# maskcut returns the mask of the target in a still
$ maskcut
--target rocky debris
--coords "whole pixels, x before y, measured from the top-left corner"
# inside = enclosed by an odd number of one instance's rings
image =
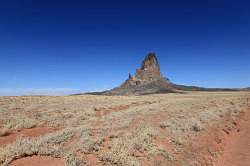
[[[111,90],[103,92],[102,94],[111,95],[128,95],[135,94],[137,95],[142,94],[163,93],[170,92],[174,92],[174,89],[168,79],[163,77],[161,73],[159,64],[156,56],[155,53],[149,53],[145,58],[142,63],[140,68],[136,70],[136,72],[134,76],[133,77],[130,73],[128,79],[120,86]]]

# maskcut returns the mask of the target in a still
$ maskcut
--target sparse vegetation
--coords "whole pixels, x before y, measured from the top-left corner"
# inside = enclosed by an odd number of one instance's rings
[[[64,158],[65,164],[65,166],[79,166],[84,165],[84,162],[76,158],[76,156],[72,153],[67,153]]]
[[[91,153],[96,152],[100,150],[100,147],[104,140],[104,138],[103,134],[93,135],[90,130],[85,130],[83,129],[82,131],[78,132],[80,134],[80,138],[78,142],[75,147],[75,151],[81,150],[85,152],[86,153]]]
[[[9,133],[9,129],[5,128],[1,128],[0,131],[0,138],[1,136],[5,136]]]
[[[202,159],[185,149],[186,147],[195,145],[192,139],[201,135],[207,132],[209,127],[214,125],[223,128],[224,123],[217,123],[227,118],[228,124],[232,124],[241,112],[247,108],[247,94],[242,92],[231,92],[205,93],[193,92],[186,94],[174,94],[135,96],[94,96],[90,95],[58,97],[0,97],[0,137],[3,141],[14,133],[18,136],[6,145],[0,145],[0,165],[7,165],[14,160],[27,156],[38,155],[45,155],[63,159],[66,166],[91,165],[86,156],[90,154],[96,155],[99,165],[143,165],[143,161],[153,165],[164,163],[169,163],[169,165],[186,165],[195,166]],[[21,130],[30,128],[43,127],[55,127],[56,129],[52,133],[31,137]],[[184,156],[192,156],[193,162],[186,158],[179,162],[175,155],[175,151]],[[159,143],[159,137],[165,141]]]
[[[17,116],[13,116],[8,119],[4,120],[5,126],[5,128],[12,129],[29,129],[35,127],[37,125],[37,121],[33,119],[28,118],[21,115],[15,115]]]
[[[146,155],[156,149],[152,143],[152,138],[156,135],[156,131],[153,129],[147,126],[141,125],[139,125],[135,130],[128,134],[120,138],[117,138],[113,140],[110,146],[110,151],[106,152],[105,152],[100,155],[103,161],[111,164],[122,165],[140,165],[139,162],[134,155],[135,151],[138,151],[143,153]]]
[[[12,161],[21,157],[29,156],[34,155],[50,155],[54,157],[59,157],[61,152],[59,151],[58,147],[54,146],[50,146],[44,142],[41,138],[35,139],[30,139],[18,138],[15,143],[8,145],[4,148],[1,148],[0,151],[0,162],[2,166],[7,165]]]
[[[0,148],[0,163],[3,165],[7,165],[12,161],[21,157],[36,155],[49,155],[55,157],[64,157],[66,161],[64,162],[67,163],[79,163],[79,161],[75,160],[75,162],[73,162],[73,158],[72,155],[74,154],[68,154],[61,144],[67,140],[71,137],[73,133],[73,129],[65,129],[61,131],[36,138],[19,138],[12,144],[10,144],[3,148]]]

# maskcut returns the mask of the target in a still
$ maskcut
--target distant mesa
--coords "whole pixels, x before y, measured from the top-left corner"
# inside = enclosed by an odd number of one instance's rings
[[[232,91],[236,89],[216,88],[207,88],[192,86],[188,86],[175,84],[171,82],[168,78],[163,76],[160,70],[160,66],[157,58],[155,53],[149,53],[145,58],[142,63],[140,68],[136,70],[136,72],[134,76],[130,75],[129,73],[128,79],[123,82],[120,86],[113,89],[101,92],[96,92],[88,93],[86,94],[105,95],[144,95],[148,94],[169,93],[183,93],[183,91]]]
[[[246,87],[248,88],[244,88],[243,90],[250,91],[250,87]]]

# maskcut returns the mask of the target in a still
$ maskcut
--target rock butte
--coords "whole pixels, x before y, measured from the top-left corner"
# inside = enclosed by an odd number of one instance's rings
[[[134,76],[133,77],[130,73],[128,79],[118,87],[108,91],[103,92],[103,94],[110,95],[120,95],[141,94],[148,94],[159,93],[170,92],[174,92],[175,89],[170,82],[169,79],[163,77],[161,73],[159,64],[156,56],[155,53],[149,53],[145,58],[142,63],[140,68],[136,70],[136,72]]]
[[[88,93],[86,94],[103,95],[143,95],[147,94],[168,93],[182,93],[186,91],[232,91],[241,90],[239,89],[217,88],[206,88],[194,86],[190,86],[180,85],[172,83],[169,79],[163,76],[160,70],[160,66],[159,64],[155,53],[149,53],[145,58],[142,63],[140,68],[136,70],[136,72],[134,76],[133,77],[130,73],[128,79],[123,82],[120,86],[113,89],[101,92],[96,92]],[[74,94],[77,95],[81,95],[81,93],[79,94]]]

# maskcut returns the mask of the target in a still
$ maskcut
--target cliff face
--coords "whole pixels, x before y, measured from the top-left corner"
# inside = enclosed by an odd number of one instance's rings
[[[120,87],[127,88],[131,86],[139,86],[146,85],[155,81],[164,79],[161,74],[160,69],[160,68],[156,55],[153,53],[149,53],[145,58],[142,63],[140,68],[136,70],[136,72],[135,76],[131,76],[129,73],[129,77]],[[167,83],[167,80],[166,81]]]
[[[152,79],[156,79],[161,77],[160,67],[157,59],[155,54],[153,53],[149,53],[145,58],[143,61],[140,69],[137,69],[135,77],[139,79],[147,81],[151,81]]]
[[[140,68],[136,70],[135,76],[131,76],[129,73],[129,78],[120,86],[111,90],[104,92],[104,94],[111,95],[121,95],[140,94],[148,94],[155,93],[168,92],[172,92],[174,88],[172,88],[172,86],[169,80],[163,77],[160,71],[160,67],[156,56],[154,53],[149,53],[145,58],[142,63]]]

